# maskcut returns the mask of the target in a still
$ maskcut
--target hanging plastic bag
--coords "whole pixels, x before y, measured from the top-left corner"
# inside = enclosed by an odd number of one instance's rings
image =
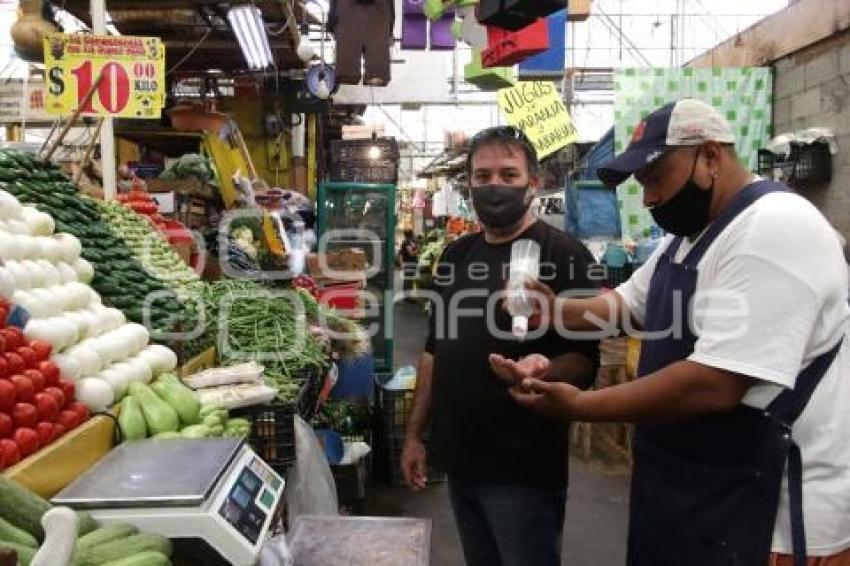
[[[295,562],[294,558],[287,544],[285,534],[281,534],[275,536],[267,541],[261,549],[259,562],[259,566],[294,566]]]
[[[335,482],[324,451],[313,429],[300,416],[294,416],[294,422],[296,453],[296,460],[287,477],[286,494],[290,525],[298,516],[307,515],[337,516],[339,508]]]

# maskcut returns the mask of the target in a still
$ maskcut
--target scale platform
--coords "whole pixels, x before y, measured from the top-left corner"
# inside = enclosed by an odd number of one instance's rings
[[[199,539],[205,541],[220,560],[203,559],[204,566],[215,563],[246,565],[254,564],[277,516],[278,505],[283,496],[284,481],[239,438],[211,439],[153,439],[125,442],[115,448],[85,474],[73,482],[52,499],[53,504],[88,510],[96,520],[106,523],[121,522],[133,524],[141,530],[162,534],[174,540],[179,550],[183,540],[188,548],[197,548]]]

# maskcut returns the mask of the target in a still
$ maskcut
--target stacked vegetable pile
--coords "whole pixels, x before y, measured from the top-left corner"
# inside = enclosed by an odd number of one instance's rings
[[[132,383],[129,388],[129,395],[122,400],[118,420],[124,440],[137,440],[149,437],[158,438],[196,438],[230,436],[235,437],[247,436],[250,431],[250,423],[243,419],[230,419],[227,409],[211,405],[202,406],[198,394],[182,384],[177,376],[166,372],[149,386],[142,383]]]
[[[147,272],[135,258],[120,236],[116,234],[102,221],[95,202],[78,194],[76,186],[63,177],[52,167],[38,162],[26,154],[4,150],[0,154],[0,178],[11,182],[0,182],[0,187],[55,220],[55,230],[75,236],[79,241],[64,238],[70,243],[60,251],[54,246],[47,246],[42,253],[43,259],[57,261],[73,255],[76,247],[82,246],[82,257],[90,263],[74,265],[82,281],[87,282],[110,304],[119,309],[132,321],[146,323],[152,332],[158,335],[180,328],[195,328],[195,318],[158,278]],[[16,235],[47,235],[53,228],[48,219],[29,212],[28,221],[31,227],[22,226],[24,219],[8,224],[6,231]],[[27,241],[13,239],[11,251],[22,259],[32,259],[32,250]],[[14,207],[6,200],[0,202],[0,220]],[[158,293],[149,306],[147,320],[145,316],[146,299],[150,293]]]
[[[159,535],[139,532],[137,528],[129,524],[115,523],[99,526],[87,513],[76,513],[66,507],[54,507],[47,501],[0,475],[0,550],[15,551],[20,565],[47,566],[69,565],[74,566],[166,566],[171,564],[172,545],[168,538]]]
[[[121,235],[127,247],[148,273],[152,274],[173,290],[182,299],[196,297],[201,291],[203,286],[197,273],[187,265],[179,255],[172,249],[163,235],[141,216],[126,206],[119,203],[98,202],[97,206],[103,219],[116,233]]]
[[[51,349],[49,344],[35,341],[27,342],[21,328],[5,326],[10,306],[6,299],[0,299],[0,392],[0,470],[7,468],[52,442],[89,419],[89,408],[75,400],[75,388],[73,382],[60,378],[60,371],[57,365],[48,359]]]
[[[117,196],[118,203],[126,205],[136,213],[148,217],[155,226],[164,228],[165,224],[162,218],[158,213],[158,205],[148,193],[142,190],[135,189],[126,194],[121,194]]]

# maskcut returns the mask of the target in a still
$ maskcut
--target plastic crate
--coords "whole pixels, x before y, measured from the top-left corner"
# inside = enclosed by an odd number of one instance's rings
[[[390,438],[403,439],[412,412],[414,391],[412,390],[388,390],[381,387],[379,390],[379,410],[381,425],[386,436]]]
[[[368,161],[370,153],[373,147],[377,147],[380,152],[380,158],[397,162],[400,156],[398,144],[395,138],[387,137],[374,139],[338,140],[331,141],[331,151],[332,163],[336,163],[358,161]]]
[[[374,160],[341,162],[332,164],[330,172],[330,180],[334,182],[354,182],[363,183],[396,184],[398,176],[398,162],[387,159],[378,159]]]
[[[303,384],[294,401],[285,403],[279,402],[231,410],[231,416],[245,418],[253,422],[248,441],[255,451],[274,469],[280,473],[285,473],[296,457],[294,423],[294,416],[297,414],[306,420],[311,419],[316,410],[324,374],[322,368],[307,368],[300,372],[296,379],[303,378]]]

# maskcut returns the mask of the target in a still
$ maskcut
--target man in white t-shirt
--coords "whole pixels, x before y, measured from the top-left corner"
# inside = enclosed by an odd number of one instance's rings
[[[731,125],[710,106],[694,100],[682,100],[657,109],[638,125],[627,151],[599,170],[600,180],[613,187],[634,175],[644,188],[644,200],[658,225],[669,234],[647,263],[614,292],[591,298],[555,297],[545,285],[535,282],[528,286],[538,292],[541,323],[561,329],[596,330],[610,326],[644,329],[638,380],[597,391],[581,391],[567,384],[534,379],[548,367],[545,359],[513,361],[491,355],[491,364],[513,375],[515,401],[534,410],[576,420],[636,422],[628,552],[628,566],[803,566],[850,566],[850,357],[848,277],[840,243],[830,225],[812,205],[780,184],[754,177],[738,161]]]

